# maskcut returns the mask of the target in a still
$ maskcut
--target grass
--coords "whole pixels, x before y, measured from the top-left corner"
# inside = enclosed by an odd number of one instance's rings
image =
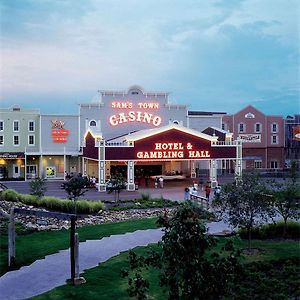
[[[76,299],[80,300],[87,299],[116,299],[120,300],[131,299],[126,292],[127,287],[127,279],[120,278],[120,270],[128,268],[128,251],[109,260],[94,268],[88,270],[81,275],[87,280],[86,284],[79,286],[65,285],[54,289],[48,292],[33,298],[36,300]],[[245,263],[250,263],[254,261],[261,261],[266,262],[274,260],[291,259],[300,259],[299,244],[297,241],[253,241],[253,246],[256,246],[263,250],[262,254],[251,256],[245,256],[243,259]],[[168,297],[163,293],[158,281],[158,274],[157,270],[150,269],[145,275],[149,279],[150,285],[149,299],[165,299]],[[150,248],[159,249],[156,245],[135,249],[135,252],[141,255],[145,254]],[[247,241],[243,241],[238,239],[234,239],[234,244],[238,247],[242,248],[247,247]],[[225,245],[226,238],[219,238],[220,243],[215,250],[219,250]]]
[[[63,249],[67,249],[69,246],[70,230],[61,230],[59,231],[50,231],[36,232],[25,234],[19,234],[17,230],[16,245],[16,268],[33,263],[35,260],[43,258],[47,255],[55,253]],[[136,230],[140,230],[153,228],[157,228],[156,222],[157,218],[151,218],[147,219],[133,220],[128,221],[106,224],[85,226],[77,229],[81,241],[97,239],[115,234],[122,234],[128,232],[132,232]],[[7,264],[7,235],[2,233],[0,237],[0,275],[1,275],[8,271]]]

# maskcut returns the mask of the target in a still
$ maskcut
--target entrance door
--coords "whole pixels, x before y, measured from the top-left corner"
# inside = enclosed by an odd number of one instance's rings
[[[19,178],[20,176],[20,166],[15,164],[13,166],[13,178]]]

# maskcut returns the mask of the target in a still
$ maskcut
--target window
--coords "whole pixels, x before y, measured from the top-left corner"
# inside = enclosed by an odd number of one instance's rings
[[[28,124],[28,131],[30,132],[34,132],[35,130],[35,121],[29,121]]]
[[[93,121],[90,121],[90,127],[93,127],[97,125],[95,120],[91,120]]]
[[[0,122],[0,131],[4,131],[4,122],[2,119]]]
[[[35,144],[34,137],[36,136],[32,135],[29,135],[28,138],[28,144],[30,145],[34,145]]]
[[[254,167],[255,169],[259,169],[262,168],[262,160],[255,160],[254,163]]]
[[[15,146],[19,146],[19,136],[18,135],[14,135],[13,138],[13,143]]]
[[[256,123],[255,126],[255,132],[259,133],[260,131],[261,133],[261,123]]]
[[[18,132],[19,130],[19,121],[13,121],[13,130],[14,132]]]
[[[4,136],[2,135],[0,135],[0,146],[3,146],[4,144]]]
[[[278,131],[278,124],[276,123],[272,123],[271,125],[271,129],[273,133],[279,132]]]
[[[277,169],[278,167],[278,162],[276,161],[271,161],[270,164],[270,168],[273,169]]]
[[[272,135],[271,138],[271,144],[278,144],[278,136],[276,135]]]
[[[238,131],[242,133],[243,132],[245,132],[245,124],[243,123],[239,123],[238,126]]]

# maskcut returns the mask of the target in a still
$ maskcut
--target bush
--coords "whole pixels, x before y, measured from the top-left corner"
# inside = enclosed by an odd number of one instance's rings
[[[7,189],[7,190],[2,191],[1,196],[2,199],[6,201],[14,202],[18,202],[20,197],[20,194],[15,191],[16,190],[11,189]]]
[[[254,228],[251,234],[253,239],[267,239],[282,238],[284,230],[284,222],[280,221],[280,222],[273,224],[267,224],[257,227]],[[300,239],[300,222],[290,221],[287,224],[287,234],[286,238],[295,239]],[[247,231],[245,229],[241,229],[238,233],[242,239],[247,239],[248,237]]]
[[[38,197],[34,195],[23,194],[19,194],[19,201],[27,205],[38,206]]]

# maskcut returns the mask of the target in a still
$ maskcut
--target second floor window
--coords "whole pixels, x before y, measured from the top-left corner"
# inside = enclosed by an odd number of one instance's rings
[[[261,124],[260,123],[256,123],[255,126],[255,132],[261,132]]]
[[[4,145],[4,136],[2,135],[0,135],[0,146]]]
[[[19,137],[20,136],[16,135],[14,136],[13,137],[13,143],[15,146],[19,146]]]
[[[29,121],[28,125],[28,129],[30,132],[34,132],[35,130],[34,121]]]
[[[278,127],[277,123],[272,123],[272,132],[275,132],[273,133],[278,132]]]
[[[13,121],[13,131],[18,132],[19,130],[19,121]]]
[[[28,144],[30,145],[34,145],[35,144],[34,141],[34,135],[29,135],[28,138]]]
[[[0,131],[3,131],[4,129],[4,121],[0,121]]]
[[[245,124],[243,123],[239,123],[238,130],[238,131],[242,133],[243,132],[245,132]]]

